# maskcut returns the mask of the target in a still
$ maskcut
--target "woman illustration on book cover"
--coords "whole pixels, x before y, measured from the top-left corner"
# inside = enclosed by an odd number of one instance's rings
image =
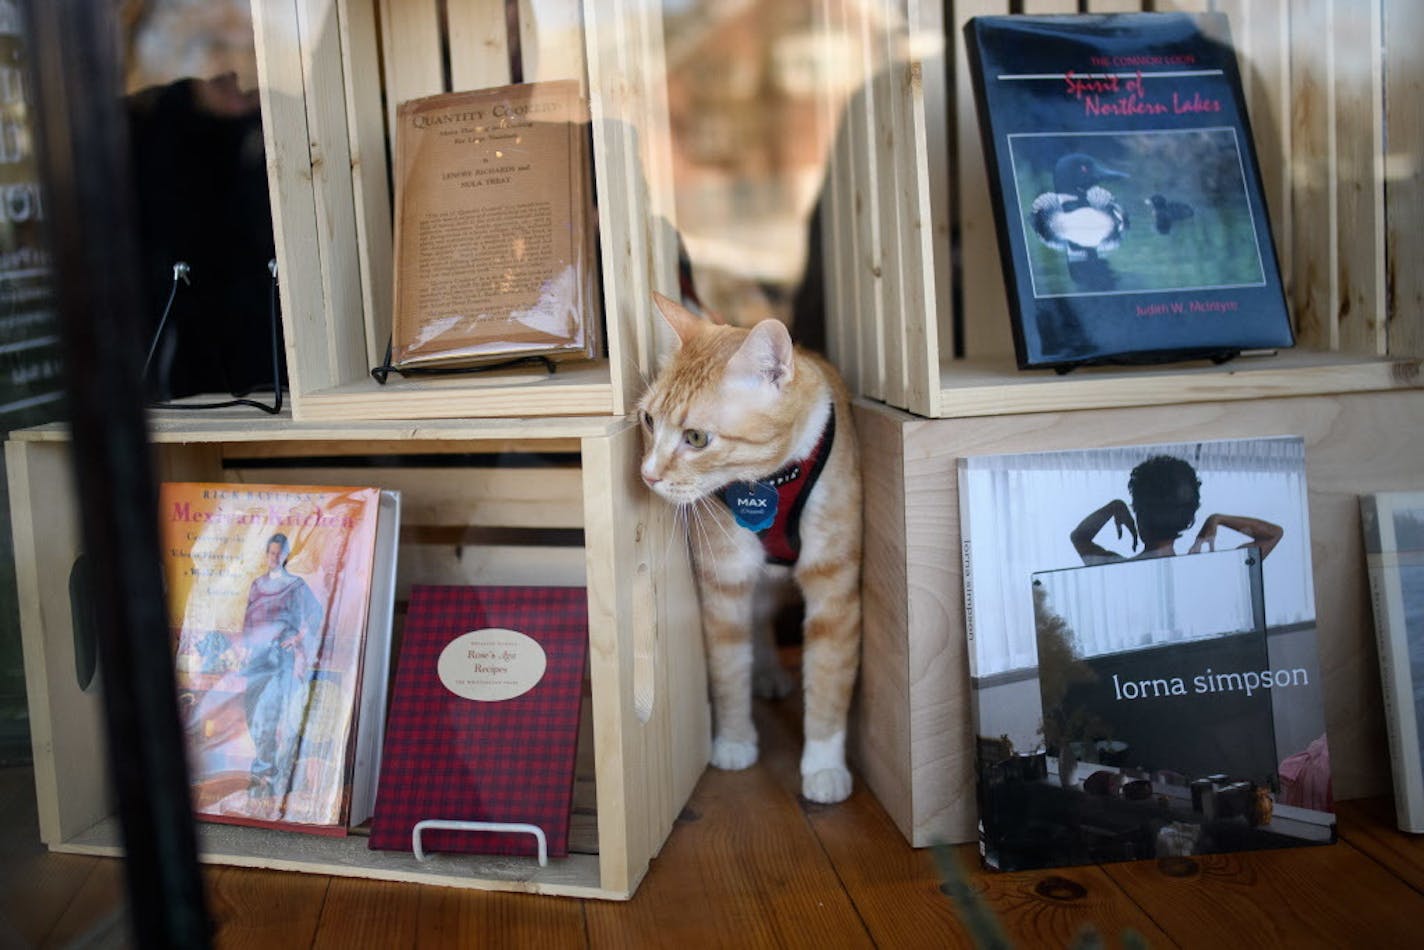
[[[1127,559],[1123,556],[1098,545],[1094,539],[1106,524],[1113,522],[1120,539],[1125,528],[1131,536],[1133,551],[1141,543],[1142,549],[1133,559],[1175,556],[1177,539],[1194,523],[1200,503],[1200,480],[1191,464],[1174,456],[1156,455],[1132,468],[1128,482],[1131,507],[1121,499],[1114,499],[1084,518],[1071,534],[1072,543],[1086,566]],[[1218,528],[1225,527],[1248,537],[1247,545],[1258,546],[1263,560],[1282,538],[1283,530],[1280,526],[1254,517],[1216,513],[1205,519],[1188,553],[1194,554],[1204,550],[1214,550]]]
[[[246,679],[244,706],[248,728],[257,751],[251,766],[248,795],[255,800],[282,798],[292,789],[295,763],[310,686],[311,670],[316,658],[323,615],[322,605],[305,581],[285,569],[291,546],[285,534],[275,533],[266,544],[267,570],[252,582],[244,617],[244,638],[251,651],[244,672]]]

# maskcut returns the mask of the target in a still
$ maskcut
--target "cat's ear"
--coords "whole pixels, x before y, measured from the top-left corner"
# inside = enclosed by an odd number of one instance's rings
[[[653,296],[654,302],[664,319],[676,334],[680,346],[700,332],[704,324],[703,319],[674,300],[654,291]]]
[[[727,373],[729,377],[773,385],[779,389],[788,384],[794,376],[794,348],[789,332],[784,324],[775,319],[769,318],[761,321],[753,327],[744,343],[728,362]]]

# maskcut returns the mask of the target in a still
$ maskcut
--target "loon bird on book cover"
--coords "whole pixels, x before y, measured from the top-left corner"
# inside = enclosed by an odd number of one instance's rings
[[[1062,156],[1054,165],[1053,190],[1038,195],[1031,207],[1031,223],[1036,234],[1048,246],[1065,253],[1070,274],[1076,283],[1088,289],[1105,290],[1115,285],[1115,278],[1102,256],[1118,248],[1129,221],[1127,214],[1101,182],[1129,177],[1126,173],[1106,167],[1090,155],[1075,152]]]
[[[1155,227],[1158,233],[1166,235],[1170,233],[1174,224],[1183,221],[1194,216],[1194,209],[1189,203],[1169,199],[1160,193],[1154,193],[1151,197],[1145,200],[1144,204],[1153,209]]]

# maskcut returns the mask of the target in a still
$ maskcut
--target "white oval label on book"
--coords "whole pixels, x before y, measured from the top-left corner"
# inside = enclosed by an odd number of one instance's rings
[[[545,651],[536,640],[516,631],[499,628],[486,628],[465,633],[452,641],[442,651],[437,664],[437,673],[443,685],[454,694],[466,699],[481,701],[501,701],[518,697],[533,688],[543,677],[547,664]]]

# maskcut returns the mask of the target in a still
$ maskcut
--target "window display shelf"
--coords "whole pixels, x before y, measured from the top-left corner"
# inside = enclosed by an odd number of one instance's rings
[[[403,605],[413,584],[583,586],[588,591],[589,657],[573,820],[575,842],[594,853],[538,862],[444,856],[422,863],[410,855],[369,852],[364,837],[338,839],[246,828],[199,826],[205,861],[461,886],[623,899],[633,894],[706,766],[710,731],[695,592],[685,548],[671,543],[673,511],[645,491],[636,471],[641,442],[637,425],[623,417],[445,420],[329,424],[253,418],[250,410],[211,410],[198,414],[169,410],[153,415],[152,438],[156,471],[160,479],[291,484],[374,485],[401,491],[402,509],[395,601]],[[66,426],[52,425],[12,433],[6,453],[41,838],[53,851],[118,854],[118,837],[104,768],[102,707],[96,682],[81,682],[82,657],[93,655],[75,616],[85,597],[76,563],[82,554]],[[503,464],[510,453],[523,454],[515,468]]]
[[[1145,367],[1085,367],[1060,375],[1051,370],[1018,371],[1009,357],[983,357],[942,363],[940,375],[942,417],[964,417],[1240,400],[1274,397],[1320,395],[1424,387],[1424,361],[1413,358],[1364,357],[1351,354],[1301,348],[1260,355],[1245,355],[1216,366],[1206,361]]]

